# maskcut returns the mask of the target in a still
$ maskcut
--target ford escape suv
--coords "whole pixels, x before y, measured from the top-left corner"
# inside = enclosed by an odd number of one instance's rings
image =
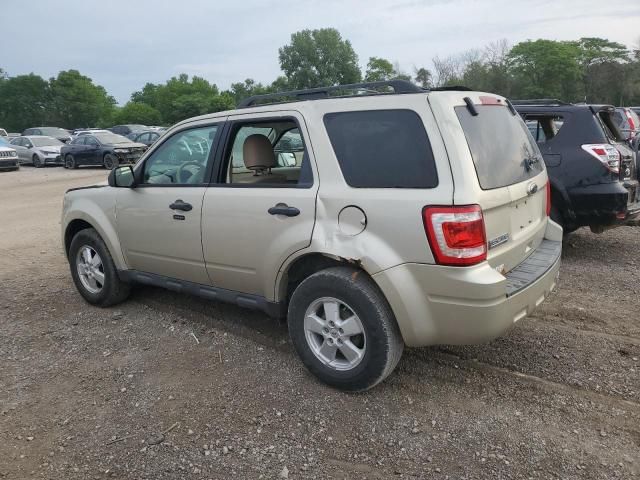
[[[502,97],[458,89],[451,91],[424,90],[406,81],[390,81],[305,90],[248,98],[235,110],[192,118],[175,125],[134,165],[113,169],[106,184],[68,190],[64,198],[61,233],[75,286],[89,303],[105,307],[125,300],[132,284],[149,284],[265,311],[274,317],[286,317],[293,346],[308,369],[327,384],[346,390],[364,390],[377,384],[394,370],[404,348],[438,344],[472,344],[494,339],[534,310],[555,287],[560,262],[562,229],[549,219],[550,201],[547,174],[538,148],[512,105]]]
[[[552,200],[551,218],[562,226],[565,234],[584,226],[589,226],[593,232],[600,233],[609,228],[621,225],[634,224],[640,216],[640,191],[637,179],[635,153],[625,140],[617,127],[615,117],[616,110],[613,106],[601,105],[571,104],[552,99],[542,100],[514,101],[515,108],[525,120],[542,153],[550,179]]]

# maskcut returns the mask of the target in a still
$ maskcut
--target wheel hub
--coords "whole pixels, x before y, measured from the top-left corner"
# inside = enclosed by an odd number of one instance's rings
[[[312,352],[325,365],[335,370],[349,370],[355,368],[361,361],[364,356],[366,348],[366,337],[363,325],[356,313],[344,302],[332,297],[324,297],[314,301],[308,308],[305,314],[304,325],[305,337]]]
[[[95,249],[86,245],[79,249],[76,258],[76,265],[79,279],[84,288],[91,293],[98,293],[104,288],[105,278],[104,267],[101,258]]]

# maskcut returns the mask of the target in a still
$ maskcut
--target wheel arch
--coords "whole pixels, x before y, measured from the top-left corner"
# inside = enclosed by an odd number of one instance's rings
[[[93,205],[89,202],[83,202],[82,209],[73,211],[66,214],[64,220],[64,227],[63,240],[65,253],[68,257],[69,248],[73,237],[80,231],[87,228],[93,228],[98,233],[105,243],[114,262],[118,270],[126,270],[128,267],[124,257],[114,224],[102,210],[97,205]]]
[[[275,297],[276,301],[288,304],[291,295],[297,286],[307,277],[319,271],[329,268],[339,266],[349,266],[355,269],[363,272],[369,275],[358,261],[345,258],[322,252],[309,252],[290,260],[282,266],[276,282],[275,291]]]

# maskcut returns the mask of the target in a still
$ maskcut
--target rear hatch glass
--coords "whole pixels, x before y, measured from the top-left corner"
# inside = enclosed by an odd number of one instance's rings
[[[536,176],[544,170],[544,166],[540,152],[525,124],[506,107],[494,105],[475,105],[478,116],[473,116],[466,106],[455,107],[456,113],[460,122],[469,146],[481,188],[487,190],[504,187],[525,181]]]
[[[467,106],[455,106],[455,111],[464,132],[482,192],[476,199],[483,211],[488,245],[488,261],[495,268],[506,273],[526,259],[538,246],[542,240],[546,225],[546,185],[545,166],[539,149],[523,120],[504,105],[490,105],[474,104],[477,115],[472,115]]]

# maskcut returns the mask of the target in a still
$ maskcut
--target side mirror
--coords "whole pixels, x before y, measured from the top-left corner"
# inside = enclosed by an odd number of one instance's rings
[[[133,167],[129,165],[125,166],[119,167],[110,171],[108,178],[108,185],[112,187],[121,188],[135,188],[136,184],[134,172]]]

